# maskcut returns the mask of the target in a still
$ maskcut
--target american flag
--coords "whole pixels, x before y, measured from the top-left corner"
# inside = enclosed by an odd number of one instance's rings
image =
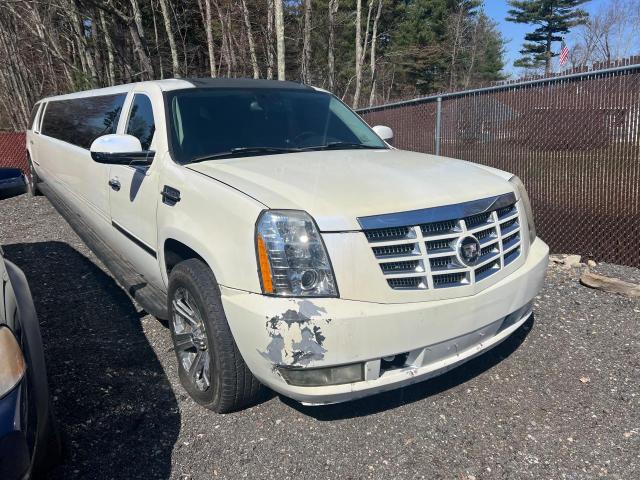
[[[560,66],[562,66],[567,62],[569,54],[569,49],[566,44],[564,40],[562,42],[562,47],[559,56],[559,62]]]

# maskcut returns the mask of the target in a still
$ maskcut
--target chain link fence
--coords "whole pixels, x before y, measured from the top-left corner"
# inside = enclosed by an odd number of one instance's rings
[[[518,175],[527,186],[534,208],[539,235],[549,243],[553,252],[577,253],[603,261],[640,267],[640,65],[626,66],[424,98],[363,109],[358,112],[371,125],[387,125],[395,131],[394,145],[399,148],[463,159],[508,171]]]
[[[26,157],[25,133],[10,133],[0,132],[0,167],[20,168],[19,169],[26,173],[28,169],[28,165]]]

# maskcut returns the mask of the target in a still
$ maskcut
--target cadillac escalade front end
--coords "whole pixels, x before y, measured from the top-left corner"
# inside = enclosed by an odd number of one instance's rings
[[[345,401],[421,381],[451,369],[503,341],[531,316],[534,298],[542,284],[548,260],[548,247],[537,237],[527,193],[517,176],[511,178],[502,194],[470,201],[403,212],[357,217],[359,228],[352,231],[322,232],[310,214],[296,210],[264,210],[256,225],[256,254],[263,295],[222,288],[222,300],[236,342],[252,372],[268,387],[307,404],[324,404]]]

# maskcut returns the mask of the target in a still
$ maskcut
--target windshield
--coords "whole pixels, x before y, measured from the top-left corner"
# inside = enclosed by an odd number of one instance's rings
[[[167,94],[171,125],[171,144],[175,160],[182,163],[237,156],[278,154],[294,151],[351,148],[387,148],[385,144],[360,117],[332,95],[312,90],[262,89],[246,89],[194,89],[174,91]]]

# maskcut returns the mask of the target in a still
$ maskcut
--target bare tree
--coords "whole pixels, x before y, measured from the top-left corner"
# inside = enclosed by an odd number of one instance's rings
[[[371,82],[370,91],[369,106],[374,104],[376,92],[377,73],[376,64],[377,62],[376,53],[378,26],[382,11],[383,4],[383,0],[378,0],[378,6],[372,29],[371,47],[370,58],[370,74]]]
[[[272,79],[274,70],[273,34],[274,26],[274,0],[267,0],[267,21],[265,37],[265,47],[267,58],[267,79]]]
[[[312,5],[312,0],[304,0],[304,20],[303,41],[303,45],[301,63],[301,75],[303,83],[311,83],[310,67],[311,55],[311,27]]]
[[[133,14],[133,18],[140,40],[143,49],[146,55],[149,55],[148,46],[142,21],[142,14],[139,5],[138,0],[130,0],[131,5]]]
[[[286,76],[285,69],[286,69],[285,60],[284,15],[283,6],[283,0],[274,0],[275,4],[275,23],[277,50],[278,80],[285,80]]]
[[[257,59],[254,39],[252,31],[251,23],[249,15],[249,10],[247,6],[246,0],[241,0],[242,10],[246,31],[249,48],[251,63],[253,71],[253,78],[258,79],[260,76],[260,72]]]
[[[368,7],[368,11],[366,23],[366,30],[364,36],[362,36],[362,0],[357,0],[356,3],[357,11],[356,9],[355,60],[355,90],[353,100],[353,108],[358,108],[360,95],[362,86],[363,68],[368,42],[370,22],[374,0],[370,0]]]
[[[215,52],[212,25],[212,19],[211,0],[197,0],[200,12],[205,30],[207,42],[207,51],[209,64],[210,76],[214,79],[217,75]]]
[[[115,50],[111,34],[109,27],[105,18],[104,12],[100,9],[99,14],[101,28],[104,36],[105,42],[107,49],[107,72],[108,84],[112,86],[116,84],[115,57]]]
[[[571,49],[570,60],[573,66],[583,66],[598,62],[609,62],[632,55],[640,51],[640,0],[613,0],[591,16],[585,24],[579,28]]]
[[[336,88],[335,81],[335,19],[339,9],[339,0],[329,0],[328,9],[328,82],[329,90],[333,92]]]
[[[179,78],[181,75],[181,71],[177,47],[170,16],[169,7],[166,0],[159,0],[160,5],[165,27],[166,32],[169,43],[171,54],[173,76]]]

